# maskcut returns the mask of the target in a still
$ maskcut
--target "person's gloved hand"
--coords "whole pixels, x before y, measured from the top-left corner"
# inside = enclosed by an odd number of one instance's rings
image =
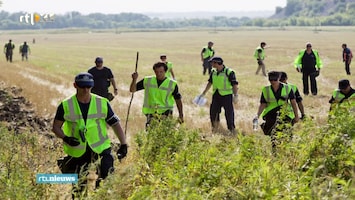
[[[233,103],[237,103],[238,101],[238,94],[234,94],[233,97]]]
[[[78,146],[80,143],[78,139],[74,137],[71,137],[65,136],[63,139],[64,142],[71,146]]]
[[[122,158],[126,157],[127,153],[127,144],[120,144],[120,146],[118,150],[117,151],[117,156],[119,160],[124,159]]]

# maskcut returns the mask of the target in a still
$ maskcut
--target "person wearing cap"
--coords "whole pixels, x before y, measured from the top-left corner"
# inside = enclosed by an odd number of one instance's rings
[[[7,62],[12,62],[13,52],[13,51],[15,47],[14,43],[13,45],[11,38],[8,43],[6,43],[4,47],[4,51],[6,58]]]
[[[210,121],[212,126],[212,130],[214,131],[218,130],[220,119],[221,108],[224,108],[227,125],[228,130],[233,134],[235,134],[234,112],[234,108],[233,103],[237,103],[238,97],[238,82],[234,70],[225,66],[221,57],[212,57],[209,61],[213,68],[208,80],[208,82],[204,90],[200,96],[203,97],[213,85],[213,90],[212,101],[210,107]]]
[[[67,155],[61,163],[58,159],[58,164],[63,173],[78,173],[79,179],[83,175],[82,170],[87,171],[90,164],[99,160],[98,171],[99,178],[97,182],[97,187],[100,180],[106,178],[108,174],[113,172],[114,168],[114,159],[111,153],[111,143],[108,134],[108,130],[106,124],[110,125],[120,142],[120,146],[117,152],[118,159],[124,158],[127,153],[127,147],[126,138],[120,124],[120,119],[113,111],[107,99],[91,93],[91,90],[94,85],[94,81],[93,77],[90,73],[84,72],[77,75],[73,84],[74,88],[76,89],[76,93],[61,101],[57,109],[52,128],[55,135],[63,140],[64,151]],[[76,192],[80,192],[84,188],[80,186],[79,189],[72,189]]]
[[[28,54],[31,53],[30,47],[29,46],[26,41],[21,45],[20,44],[19,52],[21,54],[22,60],[23,62],[25,58],[27,62],[28,60]]]
[[[351,75],[350,68],[351,61],[353,57],[352,52],[347,46],[347,44],[343,43],[345,44],[342,44],[343,51],[342,54],[343,61],[345,64],[345,70],[347,75]]]
[[[174,80],[175,80],[175,77],[173,69],[173,63],[169,61],[167,61],[167,56],[164,54],[160,55],[160,57],[161,62],[162,62],[166,64],[168,68],[166,72],[166,77],[170,78]]]
[[[296,101],[298,108],[301,113],[301,115],[300,119],[303,119],[305,116],[304,111],[304,107],[302,102],[303,100],[298,89],[296,85],[289,83],[288,82],[288,77],[286,72],[280,72],[280,82],[286,84],[290,86],[294,93]]]
[[[294,62],[294,65],[297,71],[302,73],[303,87],[303,91],[304,95],[308,95],[309,93],[309,79],[310,81],[311,87],[311,91],[312,95],[317,95],[318,91],[317,86],[316,77],[318,77],[320,73],[320,70],[323,66],[321,59],[320,59],[318,51],[314,49],[312,49],[312,44],[308,42],[307,44],[306,42],[306,49],[303,49],[299,51],[299,53]]]
[[[184,121],[183,116],[183,112],[182,95],[180,94],[178,86],[176,81],[172,79],[166,77],[166,72],[168,69],[167,65],[163,62],[158,62],[153,65],[153,69],[155,74],[154,76],[147,76],[138,82],[137,83],[138,73],[136,72],[132,73],[132,80],[130,86],[130,92],[135,92],[140,90],[144,90],[144,97],[142,111],[147,118],[146,125],[146,129],[148,128],[153,118],[161,118],[161,116],[167,117],[173,115],[173,107],[175,101],[179,114],[179,120],[181,123]]]
[[[113,92],[115,96],[118,94],[118,90],[114,76],[110,68],[103,65],[103,58],[101,57],[96,57],[95,62],[95,66],[91,67],[88,71],[89,73],[93,75],[95,84],[93,88],[92,89],[92,93],[93,93],[106,98],[110,101],[112,101],[114,97],[109,91],[110,84],[111,85],[112,85],[114,90]]]
[[[253,120],[257,121],[261,115],[262,118],[265,122],[261,126],[263,131],[265,135],[270,135],[273,149],[277,143],[274,130],[279,130],[281,131],[288,126],[278,126],[278,124],[289,124],[293,125],[299,121],[298,110],[296,103],[295,96],[291,86],[279,82],[280,77],[280,73],[276,71],[272,71],[268,73],[268,78],[270,82],[270,85],[263,87],[260,99],[260,104],[256,115]],[[283,109],[287,113],[281,113]]]
[[[265,77],[267,76],[266,74],[265,63],[264,65],[265,53],[264,48],[266,45],[266,43],[261,41],[260,46],[259,46],[255,49],[254,56],[254,57],[257,61],[258,67],[255,74],[257,75],[258,74],[261,69],[262,71],[262,72]]]
[[[214,43],[210,41],[209,41],[207,45],[208,46],[203,47],[201,53],[201,58],[203,69],[203,75],[205,75],[207,70],[208,70],[208,73],[211,74],[212,66],[210,62],[209,63],[210,58],[212,58],[215,54],[215,50],[213,48]]]
[[[343,102],[352,99],[350,100],[355,101],[355,89],[353,89],[350,85],[350,84],[349,80],[345,79],[343,79],[339,81],[338,85],[338,89],[336,89],[334,90],[331,98],[329,101],[329,102],[331,105],[331,109],[337,104],[339,104]]]

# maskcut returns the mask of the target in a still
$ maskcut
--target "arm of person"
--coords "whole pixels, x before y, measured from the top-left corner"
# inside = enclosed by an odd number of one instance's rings
[[[206,50],[206,48],[203,48],[200,54],[201,58],[201,61],[204,61],[203,54]]]
[[[210,88],[211,88],[212,84],[211,82],[208,82],[203,92],[202,93],[203,97],[207,92]]]
[[[114,89],[114,94],[117,95],[118,93],[118,89],[114,78],[110,78],[110,81]]]
[[[136,72],[135,71],[132,75],[132,80],[130,86],[130,92],[136,92],[137,91],[136,82],[138,77],[138,73]]]
[[[175,77],[172,67],[170,70],[171,75],[174,80],[176,80]]]
[[[184,122],[183,116],[184,118],[183,111],[183,106],[181,98],[179,99],[177,99],[175,100],[176,104],[179,114],[179,119],[181,123]]]
[[[115,134],[119,140],[121,144],[126,144],[126,138],[122,128],[120,124],[120,120],[118,116],[115,114],[114,113],[109,103],[107,103],[108,108],[107,112],[106,123],[111,126]]]
[[[127,144],[125,134],[124,136],[124,132],[121,126],[119,121],[117,122],[111,126],[115,134],[119,140],[120,142],[120,144]]]
[[[297,123],[299,120],[298,109],[297,104],[295,99],[290,99],[291,104],[295,117],[294,119],[294,123]]]
[[[64,121],[59,120],[55,119],[54,120],[52,128],[52,132],[59,138],[63,139],[65,136],[64,132],[63,132],[62,128],[61,128],[64,122]]]
[[[267,104],[265,103],[260,103],[259,107],[258,108],[257,114],[256,114],[255,118],[258,119],[265,108],[266,108]]]

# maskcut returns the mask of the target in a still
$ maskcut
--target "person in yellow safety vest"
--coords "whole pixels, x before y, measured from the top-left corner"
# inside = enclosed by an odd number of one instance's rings
[[[338,85],[338,89],[336,89],[334,90],[331,98],[329,101],[329,102],[331,105],[331,109],[337,104],[339,104],[345,101],[351,101],[351,103],[354,103],[355,101],[355,89],[353,89],[350,85],[350,84],[349,80],[345,79],[343,79],[339,81]]]
[[[317,50],[312,49],[312,44],[308,42],[307,44],[306,42],[306,49],[304,49],[300,50],[298,56],[295,58],[294,65],[297,71],[302,73],[303,87],[303,91],[304,95],[308,95],[309,93],[309,81],[308,81],[310,78],[311,89],[312,95],[317,95],[318,91],[317,86],[316,77],[318,77],[320,73],[320,70],[323,66],[322,62],[319,56],[319,54]]]
[[[296,85],[289,83],[288,82],[288,77],[286,72],[280,72],[280,82],[286,84],[290,86],[294,93],[298,108],[301,113],[301,115],[300,119],[304,119],[305,115],[303,103],[302,102],[303,100]]]
[[[209,41],[207,46],[203,47],[201,53],[201,58],[203,69],[203,76],[204,74],[205,76],[207,69],[209,74],[211,73],[212,67],[211,63],[209,62],[210,58],[212,58],[215,54],[215,50],[213,48],[214,43],[210,41]]]
[[[146,124],[146,128],[148,128],[150,124],[152,119],[156,117],[160,118],[162,116],[172,116],[174,103],[175,101],[179,114],[179,119],[180,123],[184,123],[183,114],[183,110],[182,97],[179,91],[176,81],[166,77],[166,72],[168,68],[166,64],[162,62],[158,62],[153,65],[153,69],[155,73],[155,76],[147,76],[145,77],[137,83],[138,73],[136,72],[132,73],[132,81],[130,85],[130,92],[135,92],[140,90],[144,90],[144,97],[142,111],[147,118]]]
[[[265,42],[261,42],[260,44],[261,45],[256,48],[254,53],[254,57],[257,61],[258,67],[255,74],[257,75],[261,69],[263,74],[266,78],[267,74],[266,76],[266,71],[264,62],[265,56],[265,52],[264,47],[265,49],[266,44]]]
[[[63,173],[76,173],[81,177],[83,170],[87,171],[90,163],[100,160],[98,172],[99,178],[96,184],[98,186],[100,180],[106,178],[114,169],[114,159],[111,153],[111,143],[108,135],[107,124],[111,126],[113,130],[120,142],[120,146],[117,152],[118,159],[124,158],[127,153],[127,145],[125,136],[118,117],[113,111],[107,99],[91,93],[91,90],[94,85],[93,77],[90,73],[84,72],[77,75],[73,84],[77,93],[65,99],[58,105],[52,128],[56,136],[63,139],[64,151],[68,155],[59,166]],[[73,193],[77,194],[82,192],[83,188],[81,185],[78,189],[74,187]],[[85,184],[85,181],[80,184]]]
[[[220,57],[211,57],[210,61],[213,67],[213,69],[211,73],[206,86],[200,97],[203,97],[213,85],[213,91],[212,102],[210,106],[210,119],[212,127],[212,131],[217,131],[219,127],[221,108],[224,108],[227,125],[229,131],[233,134],[235,134],[234,114],[234,110],[233,103],[237,103],[238,99],[238,82],[234,71],[223,64],[223,59]]]
[[[279,82],[280,77],[280,73],[276,71],[272,71],[268,73],[268,78],[271,84],[271,85],[263,87],[260,100],[260,104],[256,115],[253,120],[257,121],[260,115],[265,122],[262,126],[262,129],[265,135],[271,136],[272,142],[272,146],[275,147],[276,143],[274,132],[274,128],[276,128],[277,123],[289,123],[293,124],[299,122],[298,109],[296,103],[295,96],[293,91],[290,86]],[[287,106],[286,109],[287,112],[284,119],[277,120],[281,115],[280,111],[283,106]],[[290,100],[291,106],[289,103]]]
[[[175,75],[173,69],[173,63],[169,61],[167,61],[167,56],[165,54],[161,54],[163,55],[160,55],[161,62],[165,63],[166,64],[168,68],[166,72],[166,77],[170,78],[174,80],[176,80],[175,77]]]

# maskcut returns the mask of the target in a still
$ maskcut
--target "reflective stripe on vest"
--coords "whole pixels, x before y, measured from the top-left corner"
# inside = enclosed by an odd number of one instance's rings
[[[152,77],[145,77],[143,81],[144,86],[145,90],[144,97],[144,101],[142,111],[145,114],[152,114],[156,113],[161,114],[168,110],[173,110],[173,106],[175,101],[173,96],[172,94],[176,86],[176,81],[173,80],[169,78],[167,78],[163,81],[159,87],[158,86],[157,80],[155,76],[150,76]]]
[[[85,152],[86,148],[86,142],[90,146],[93,151],[99,154],[104,150],[110,147],[110,141],[107,134],[106,123],[105,119],[107,115],[107,100],[91,93],[91,99],[88,111],[87,119],[85,124],[78,102],[75,95],[68,99],[63,101],[64,116],[65,120],[63,128],[65,135],[76,138],[80,141],[80,145],[73,147],[64,143],[64,151],[69,155],[74,157],[78,157],[82,156]],[[82,136],[85,137],[85,143],[81,138]],[[81,131],[82,135],[79,135]]]
[[[290,104],[288,104],[287,102],[288,98],[289,98],[289,93],[291,92],[291,88],[288,85],[280,83],[284,86],[283,87],[281,91],[281,95],[286,101],[281,99],[280,99],[277,101],[272,90],[272,88],[271,86],[267,86],[263,88],[262,92],[267,104],[266,108],[264,109],[261,115],[263,117],[269,112],[274,109],[283,105],[284,105],[286,102],[288,107],[287,106],[287,111],[288,111],[287,115],[292,119],[295,117],[292,108]]]
[[[223,96],[231,94],[233,94],[233,87],[228,77],[232,71],[232,70],[226,67],[223,70],[223,71],[217,73],[217,70],[213,69],[212,72],[212,78],[213,90],[213,94],[218,90],[220,95]]]

